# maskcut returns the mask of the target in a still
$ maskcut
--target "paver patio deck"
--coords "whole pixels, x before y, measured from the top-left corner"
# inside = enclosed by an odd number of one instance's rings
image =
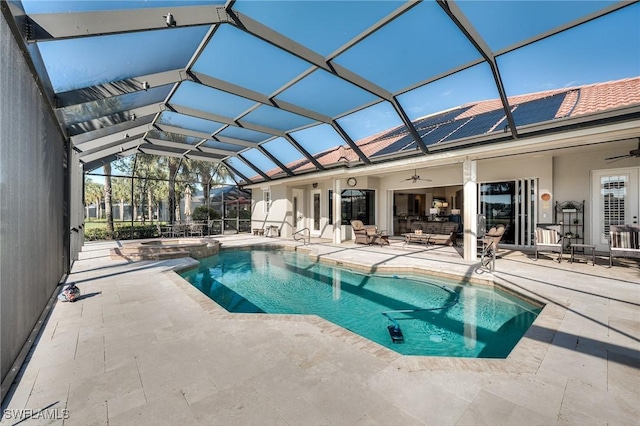
[[[81,288],[83,297],[75,303],[57,303],[3,408],[17,414],[28,413],[35,417],[19,424],[110,425],[188,425],[192,424],[255,425],[463,425],[638,424],[640,420],[640,272],[637,261],[622,262],[612,268],[601,258],[599,264],[556,262],[544,257],[536,262],[524,252],[503,250],[494,274],[462,260],[455,247],[403,246],[402,241],[392,241],[391,246],[376,247],[315,241],[303,248],[327,260],[382,269],[422,268],[442,273],[464,275],[515,289],[548,304],[530,330],[506,360],[409,357],[400,355],[313,316],[228,314],[172,271],[195,263],[187,258],[162,261],[127,262],[110,260],[108,250],[115,242],[87,243],[69,278]],[[300,246],[298,242],[247,235],[217,237],[227,247],[251,244]],[[38,414],[63,409],[66,419],[50,420]],[[1,424],[15,424],[18,420],[4,415]]]

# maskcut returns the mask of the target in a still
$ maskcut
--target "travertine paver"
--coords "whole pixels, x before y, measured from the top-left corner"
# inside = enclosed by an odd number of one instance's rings
[[[599,265],[556,263],[548,259],[533,260],[526,253],[504,251],[493,274],[461,259],[459,248],[406,246],[396,240],[384,248],[316,241],[300,249],[329,262],[385,271],[413,272],[423,270],[456,275],[481,283],[490,281],[548,304],[532,327],[507,360],[405,357],[313,316],[229,314],[172,272],[172,268],[195,264],[191,259],[126,263],[109,259],[108,250],[114,243],[87,243],[69,278],[80,286],[84,297],[76,303],[57,303],[50,316],[18,382],[2,407],[11,410],[67,410],[67,420],[30,419],[20,424],[109,425],[187,425],[191,424],[330,425],[373,424],[388,425],[601,424],[634,425],[640,417],[640,273],[637,262],[623,262],[610,270],[601,258]],[[291,241],[242,235],[220,237],[224,248],[250,244],[300,246]],[[1,424],[12,424],[16,421],[4,418]]]

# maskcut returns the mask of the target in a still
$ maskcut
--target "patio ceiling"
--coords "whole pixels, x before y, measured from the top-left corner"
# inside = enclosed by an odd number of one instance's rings
[[[586,1],[561,2],[429,1],[70,1],[51,2],[24,0],[2,4],[6,17],[10,12],[63,130],[68,136],[88,172],[118,157],[140,152],[223,163],[246,184],[341,166],[340,162],[324,165],[316,159],[327,151],[341,145],[357,154],[357,165],[430,154],[436,146],[465,147],[465,139],[474,144],[523,138],[533,131],[531,125],[550,121],[549,114],[519,122],[509,99],[538,87],[533,75],[525,77],[530,86],[520,84],[530,60],[562,63],[561,55],[597,56],[601,63],[610,50],[633,58],[631,68],[613,78],[637,76],[639,59],[637,26],[640,10],[638,2]],[[424,130],[426,117],[472,101],[497,98],[500,111],[487,118],[487,126],[475,126],[457,138],[428,139]],[[364,152],[356,142],[393,127],[404,135],[400,143],[382,147],[378,153]],[[589,40],[605,27],[618,30],[597,37],[607,39],[598,46]],[[302,161],[311,165],[297,170],[289,166]],[[588,84],[587,76],[564,76]],[[459,92],[449,101],[441,93]],[[581,42],[589,43],[590,51],[581,51]],[[545,110],[546,104],[535,104],[536,111]],[[554,132],[572,124],[567,119]]]

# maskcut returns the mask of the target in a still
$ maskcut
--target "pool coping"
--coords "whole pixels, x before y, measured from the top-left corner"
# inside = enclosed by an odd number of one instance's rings
[[[186,264],[178,265],[164,272],[170,280],[174,283],[205,311],[216,319],[303,322],[316,326],[324,333],[390,364],[407,371],[458,371],[520,373],[533,373],[537,371],[566,313],[566,307],[556,301],[543,301],[541,297],[524,289],[515,286],[492,275],[486,275],[482,278],[465,274],[445,273],[424,267],[389,267],[373,268],[345,261],[336,261],[318,254],[316,249],[275,243],[270,245],[244,244],[228,247],[221,247],[221,251],[255,248],[275,250],[303,251],[322,262],[343,267],[352,267],[365,273],[378,272],[400,272],[418,275],[427,274],[445,278],[462,279],[471,284],[493,286],[542,307],[541,311],[532,324],[506,358],[473,358],[403,355],[331,322],[317,315],[291,314],[231,313],[204,294],[178,274],[197,267],[199,262],[195,260]]]

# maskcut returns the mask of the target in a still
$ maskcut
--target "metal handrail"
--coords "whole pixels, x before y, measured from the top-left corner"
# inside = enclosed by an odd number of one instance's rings
[[[304,228],[300,230],[295,232],[293,235],[293,239],[296,241],[298,241],[302,240],[303,242],[303,244],[310,244],[310,229],[308,228]],[[306,235],[302,234],[304,231],[308,231],[308,235],[304,236]],[[301,238],[297,238],[297,234],[299,234],[301,234],[301,236]],[[305,239],[306,237],[307,241],[305,243]]]

